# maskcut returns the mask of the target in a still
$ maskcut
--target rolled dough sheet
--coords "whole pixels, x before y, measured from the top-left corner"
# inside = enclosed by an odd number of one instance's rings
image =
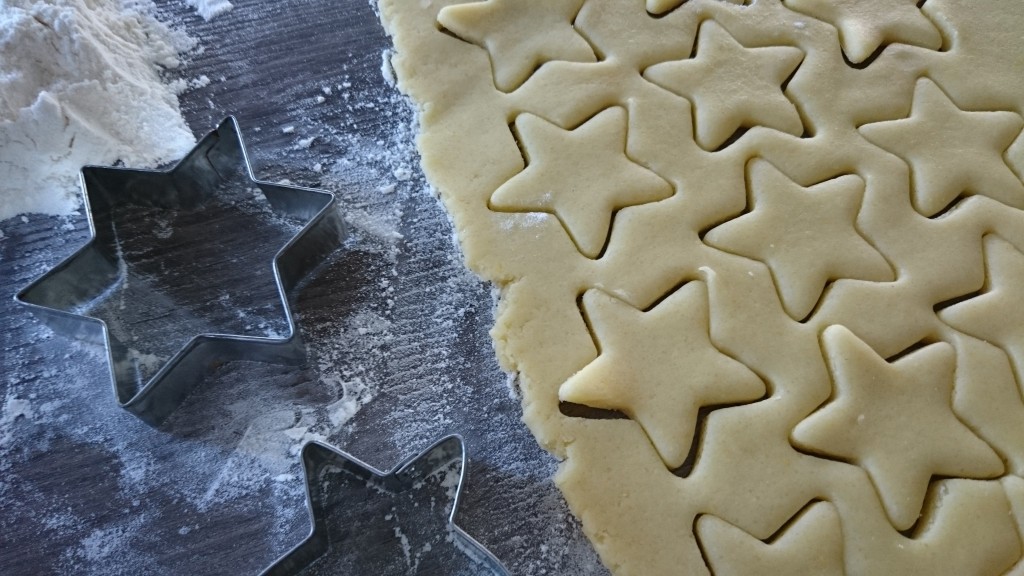
[[[563,462],[555,480],[605,563],[614,574],[1001,574],[1020,566],[1024,494],[1024,413],[1020,377],[1024,372],[1024,137],[1024,8],[1004,0],[767,0],[584,0],[381,0],[381,16],[396,45],[392,61],[401,88],[418,106],[422,167],[452,216],[468,268],[501,288],[493,340],[503,367],[518,375],[525,422],[542,446]]]

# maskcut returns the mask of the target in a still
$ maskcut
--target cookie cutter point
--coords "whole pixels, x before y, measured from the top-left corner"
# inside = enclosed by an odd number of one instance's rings
[[[331,546],[324,509],[324,488],[319,478],[319,472],[326,466],[334,467],[361,480],[377,482],[387,489],[397,491],[411,487],[418,475],[413,475],[415,466],[425,462],[434,469],[454,461],[459,463],[458,481],[447,520],[447,527],[460,550],[478,564],[486,568],[495,576],[510,576],[510,572],[490,551],[457,525],[456,519],[464,487],[467,480],[467,453],[465,441],[461,435],[452,434],[438,440],[418,454],[408,458],[389,471],[381,471],[347,453],[323,443],[311,440],[302,446],[301,456],[306,494],[306,508],[311,520],[311,528],[306,538],[262,572],[260,576],[292,576],[300,573],[328,552]]]
[[[304,346],[287,298],[290,291],[345,240],[346,230],[333,193],[304,187],[271,183],[255,178],[236,118],[230,115],[200,141],[186,156],[168,170],[149,170],[96,166],[83,166],[80,176],[91,238],[86,244],[17,293],[14,300],[26,306],[58,333],[104,346],[117,404],[153,426],[159,425],[180,405],[210,369],[224,362],[243,359],[275,363],[301,363],[305,357]],[[272,261],[273,275],[287,324],[287,335],[276,337],[211,333],[195,335],[150,377],[140,384],[128,347],[111,336],[105,321],[85,315],[83,310],[117,285],[121,274],[111,218],[113,208],[121,203],[167,208],[189,208],[215,196],[218,187],[231,176],[237,176],[240,168],[249,185],[259,188],[276,214],[305,219],[305,223],[275,255]]]

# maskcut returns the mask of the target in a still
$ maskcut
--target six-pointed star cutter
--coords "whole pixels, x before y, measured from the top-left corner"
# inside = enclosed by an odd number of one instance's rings
[[[28,306],[55,330],[79,339],[104,345],[117,403],[151,425],[160,424],[192,391],[207,370],[223,362],[242,359],[278,363],[300,363],[306,353],[288,303],[288,292],[342,242],[346,231],[333,194],[306,188],[275,184],[255,179],[235,117],[228,117],[213,131],[204,137],[186,157],[167,171],[88,166],[80,172],[91,236],[88,243],[17,294],[16,300]],[[146,381],[140,383],[128,347],[111,337],[104,321],[77,313],[118,283],[120,273],[116,239],[110,222],[114,208],[121,203],[172,209],[196,207],[209,199],[241,167],[250,183],[260,189],[277,214],[304,219],[305,225],[273,257],[274,278],[287,322],[287,332],[282,338],[224,334],[202,334],[194,336]]]
[[[449,435],[439,440],[419,454],[406,460],[389,472],[382,472],[348,454],[318,442],[310,442],[304,445],[301,453],[306,489],[306,505],[311,521],[311,529],[306,539],[281,557],[263,572],[260,576],[290,576],[301,573],[329,551],[331,544],[327,522],[326,503],[328,499],[321,476],[324,471],[330,468],[364,482],[378,484],[385,490],[397,493],[414,489],[422,477],[441,469],[453,462],[458,462],[458,482],[447,519],[447,528],[454,538],[460,550],[476,563],[495,576],[508,576],[509,572],[497,558],[456,524],[455,520],[464,484],[466,480],[467,460],[464,439],[458,435]]]

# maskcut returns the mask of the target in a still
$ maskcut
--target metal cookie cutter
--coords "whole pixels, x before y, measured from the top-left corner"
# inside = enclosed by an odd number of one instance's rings
[[[117,403],[151,425],[158,425],[185,399],[209,369],[223,362],[242,359],[279,363],[299,363],[306,354],[288,303],[287,293],[328,254],[337,248],[345,237],[345,228],[332,193],[305,188],[263,182],[254,177],[235,117],[228,117],[213,131],[200,140],[191,152],[173,167],[165,171],[89,166],[82,168],[80,178],[85,197],[91,235],[88,243],[17,294],[15,300],[29,307],[55,330],[105,347]],[[287,332],[281,338],[225,334],[201,334],[193,337],[146,381],[137,373],[127,346],[112,338],[104,321],[77,313],[118,285],[120,258],[111,219],[114,207],[123,204],[170,209],[192,209],[212,197],[241,167],[248,182],[261,190],[275,213],[305,220],[305,224],[276,254],[272,261],[274,277],[287,323]]]
[[[464,439],[458,435],[449,435],[439,440],[418,455],[408,459],[389,472],[382,472],[337,449],[318,442],[310,442],[304,445],[301,452],[307,497],[306,506],[311,518],[311,530],[306,539],[262,572],[261,576],[290,576],[301,573],[329,551],[331,544],[327,523],[327,495],[322,477],[325,470],[332,469],[348,475],[365,484],[374,484],[392,493],[400,493],[415,489],[424,478],[457,461],[458,482],[447,519],[447,528],[455,540],[456,546],[474,562],[496,576],[509,576],[509,572],[496,557],[481,544],[456,525],[455,520],[463,488],[466,482],[467,460]]]

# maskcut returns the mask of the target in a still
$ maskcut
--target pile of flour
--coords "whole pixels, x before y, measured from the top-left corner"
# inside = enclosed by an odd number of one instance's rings
[[[195,47],[195,41],[157,21],[151,0],[1,0],[0,5],[0,221],[21,213],[69,214],[80,206],[79,169],[86,164],[111,164],[119,160],[131,167],[153,166],[182,156],[195,141],[179,110],[177,94],[181,83],[172,86],[162,80],[159,72],[179,66],[179,54]]]

